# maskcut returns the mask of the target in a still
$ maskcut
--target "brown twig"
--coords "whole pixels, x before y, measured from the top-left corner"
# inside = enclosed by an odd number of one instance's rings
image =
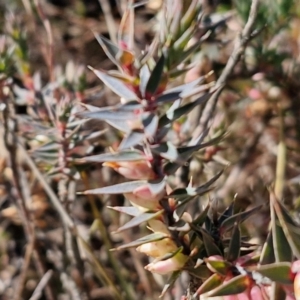
[[[202,114],[199,126],[196,129],[193,136],[193,140],[198,138],[199,135],[207,128],[209,123],[212,118],[220,95],[229,77],[232,73],[236,65],[240,59],[243,54],[248,43],[253,36],[253,28],[258,12],[259,4],[259,0],[252,0],[249,16],[244,28],[239,36],[235,39],[233,51],[226,65],[217,81],[215,87],[212,89],[217,89],[216,91],[207,103]]]
[[[14,186],[16,191],[15,204],[17,208],[23,224],[25,235],[30,247],[32,244],[33,256],[33,260],[40,276],[41,276],[45,273],[43,263],[35,243],[35,238],[34,221],[26,205],[27,201],[30,196],[30,192],[27,190],[29,185],[25,182],[25,177],[21,166],[18,161],[18,157],[19,153],[18,148],[19,141],[17,135],[17,121],[14,114],[14,107],[11,101],[11,91],[9,85],[7,85],[2,87],[0,97],[4,103],[3,116],[4,138],[4,142],[9,156],[10,166],[12,170]],[[24,285],[26,278],[26,272],[27,268],[26,264],[30,260],[25,254],[25,270],[20,279],[19,287],[15,299],[21,299]],[[50,300],[54,300],[54,294],[49,284],[46,289],[46,297]]]
[[[42,296],[42,292],[43,290],[47,285],[53,274],[53,272],[52,270],[48,270],[41,279],[37,286],[36,287],[32,295],[29,300],[38,300]]]
[[[42,173],[41,173],[24,147],[21,143],[18,143],[18,147],[25,159],[27,164],[31,169],[45,191],[59,215],[64,225],[68,227],[72,234],[73,235],[78,238],[87,252],[95,268],[98,273],[101,280],[111,288],[117,300],[118,299],[122,299],[121,295],[111,280],[106,273],[104,269],[98,260],[95,256],[88,243],[80,236],[74,223],[64,208],[59,199],[54,192],[44,177]]]
[[[27,275],[28,269],[30,264],[32,253],[34,249],[34,240],[32,239],[27,245],[24,257],[24,261],[22,267],[22,271],[19,277],[18,285],[14,298],[14,300],[17,300],[22,299],[22,295]]]

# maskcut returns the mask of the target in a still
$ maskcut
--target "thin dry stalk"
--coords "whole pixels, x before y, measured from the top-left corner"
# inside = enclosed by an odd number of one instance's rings
[[[35,241],[32,239],[27,245],[24,257],[24,261],[22,266],[22,270],[20,275],[19,278],[18,285],[14,299],[14,300],[18,300],[22,299],[22,297],[24,286],[26,279],[31,259],[32,253],[34,249],[34,245]]]
[[[110,5],[108,1],[106,0],[99,0],[99,3],[102,8],[102,9],[105,19],[110,38],[113,43],[117,44],[117,29],[114,18],[113,17]]]
[[[43,289],[46,287],[53,274],[53,272],[52,270],[48,270],[41,279],[37,286],[36,287],[32,295],[29,300],[37,300],[41,298]]]
[[[259,4],[260,0],[252,0],[249,16],[244,28],[239,36],[235,40],[232,54],[228,60],[226,65],[217,81],[215,86],[213,89],[217,89],[217,90],[210,99],[207,103],[204,109],[199,125],[196,129],[193,136],[193,140],[197,139],[207,128],[210,121],[212,120],[219,97],[228,79],[232,73],[236,65],[242,56],[249,41],[254,37],[253,33],[253,29],[254,25],[258,12]]]
[[[43,10],[39,1],[40,0],[34,0],[34,4],[45,29],[47,36],[47,45],[45,61],[46,61],[48,66],[49,72],[50,82],[53,82],[55,78],[54,73],[54,50],[53,35],[49,19],[46,16]]]
[[[279,127],[280,125],[279,132],[279,142],[277,150],[277,155],[276,172],[275,189],[274,187],[275,193],[275,195],[278,200],[282,199],[284,187],[285,180],[286,164],[286,147],[284,133],[284,114],[283,110],[280,106],[278,107],[279,111],[280,122]]]
[[[96,270],[100,280],[102,281],[104,285],[108,285],[112,291],[115,295],[116,299],[122,299],[122,297],[112,281],[107,275],[104,267],[103,267],[95,256],[91,248],[85,240],[79,235],[76,227],[73,221],[68,214],[58,198],[50,186],[29,155],[26,150],[21,143],[18,143],[18,147],[20,151],[25,158],[27,164],[30,168],[38,180],[48,196],[59,215],[64,225],[68,227],[72,234],[73,235],[78,238],[89,255],[90,259]]]

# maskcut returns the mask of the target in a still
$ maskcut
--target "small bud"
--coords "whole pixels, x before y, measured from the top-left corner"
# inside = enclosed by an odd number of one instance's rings
[[[177,247],[173,240],[169,238],[165,238],[165,239],[159,241],[147,243],[140,246],[136,249],[138,251],[147,255],[148,256],[155,258],[160,257],[168,253],[172,253],[172,252],[176,251]]]
[[[140,208],[148,210],[156,210],[161,208],[161,206],[159,202],[165,195],[165,190],[163,190],[159,193],[157,194],[153,194],[151,190],[147,184],[143,186],[139,187],[136,189],[131,193],[125,193],[124,195],[131,203],[133,205]]]
[[[184,255],[181,253],[177,253],[175,256],[166,260],[155,262],[149,264],[144,268],[151,272],[156,273],[163,275],[182,269],[186,263],[188,259],[188,256]]]
[[[138,161],[134,161],[114,162],[107,162],[103,163],[103,166],[107,166],[112,168],[119,173],[125,177],[129,179],[138,180],[136,179],[145,180],[153,179],[156,177],[154,172],[151,167],[150,163],[147,161],[142,160]]]

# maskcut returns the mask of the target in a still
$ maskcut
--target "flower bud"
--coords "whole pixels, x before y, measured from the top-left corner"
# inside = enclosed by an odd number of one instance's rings
[[[176,251],[177,247],[173,240],[169,238],[165,238],[165,239],[158,241],[147,243],[140,246],[136,249],[138,251],[145,254],[150,257],[157,258],[162,256],[168,253],[172,253],[172,252]]]
[[[131,193],[125,193],[124,196],[130,201],[132,205],[137,207],[141,209],[142,210],[156,210],[161,208],[161,206],[159,202],[165,195],[165,190],[160,191],[158,194],[153,194],[150,188],[146,183],[144,186],[141,186],[137,188]]]
[[[176,255],[171,258],[164,260],[156,262],[153,262],[148,265],[144,268],[151,272],[156,273],[163,275],[182,269],[186,263],[189,257],[181,253],[177,253]]]
[[[139,160],[141,161],[134,161],[112,162],[107,162],[103,163],[103,166],[107,166],[112,168],[119,173],[125,177],[129,179],[138,180],[136,179],[144,180],[148,180],[153,179],[156,177],[154,171],[153,171],[149,162],[144,160]]]

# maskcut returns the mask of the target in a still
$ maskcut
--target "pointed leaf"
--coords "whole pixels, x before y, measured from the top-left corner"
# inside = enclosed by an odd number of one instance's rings
[[[276,213],[276,215],[278,218],[283,231],[293,253],[299,260],[300,258],[300,242],[299,227],[291,217],[285,209],[275,197],[271,195],[271,201]],[[291,227],[295,227],[298,229],[295,231],[291,230]]]
[[[245,291],[249,286],[251,284],[250,279],[247,275],[239,275],[226,282],[223,283],[223,284],[207,294],[210,297],[224,296],[229,295],[233,295],[241,293]]]
[[[81,194],[115,194],[130,193],[134,191],[135,189],[145,185],[146,183],[147,185],[147,181],[143,180],[144,181],[134,181],[126,182],[109,186],[105,187],[88,190],[78,193]]]
[[[181,273],[181,271],[176,271],[174,272],[173,272],[171,276],[168,280],[166,284],[165,284],[163,289],[159,297],[160,298],[164,297],[166,294],[174,284],[179,277]]]
[[[263,205],[261,205],[247,211],[241,212],[243,213],[238,213],[228,218],[223,221],[220,227],[220,230],[224,232],[228,230],[234,226],[235,222],[240,222],[240,223],[244,221],[256,212],[260,210],[262,206]]]
[[[132,111],[117,109],[114,107],[110,107],[106,108],[100,109],[96,111],[86,112],[84,112],[77,114],[77,116],[86,118],[97,119],[107,121],[113,120],[120,121],[120,120],[127,121],[132,120],[137,118],[138,114],[133,111]]]
[[[199,94],[200,93],[206,92],[211,88],[213,87],[213,84],[209,83],[211,84],[204,84],[200,86],[195,87],[195,88],[188,91],[183,91],[180,95],[181,98],[187,98],[192,97]]]
[[[291,279],[291,263],[289,262],[278,262],[276,263],[261,266],[255,271],[257,272],[266,277],[267,277],[273,281],[283,284],[291,284],[293,283]]]
[[[103,83],[119,96],[125,99],[126,100],[136,100],[138,99],[137,95],[126,86],[122,81],[115,78],[109,75],[102,71],[89,67],[96,75],[97,77],[103,81]]]
[[[106,122],[107,123],[113,127],[125,133],[129,133],[131,131],[131,127],[129,125],[127,120],[123,120],[117,119],[119,120],[115,119],[117,120],[105,120]]]
[[[280,223],[272,202],[271,202],[271,208],[270,206],[271,214],[271,225],[273,236],[273,245],[275,258],[276,262],[280,262],[291,261],[292,257],[293,256],[292,251],[285,234],[282,227],[281,228]],[[271,196],[271,201],[272,201],[272,197]]]
[[[210,206],[208,203],[204,210],[200,213],[200,215],[193,220],[193,224],[197,226],[202,226],[207,216]]]
[[[161,179],[148,181],[148,184],[147,184],[150,190],[152,195],[157,195],[161,193],[165,188],[166,184],[166,179],[164,178]]]
[[[142,123],[144,127],[145,134],[149,137],[153,137],[156,134],[158,125],[158,116],[154,114],[151,113],[147,115],[145,114],[142,118]]]
[[[83,163],[88,162],[97,162],[101,163],[106,162],[116,162],[131,161],[135,161],[146,160],[146,159],[145,155],[141,152],[136,150],[126,150],[128,151],[124,151],[115,153],[107,153],[96,155],[84,157],[85,158],[76,159],[75,162]]]
[[[219,260],[211,259],[207,258],[209,259],[204,259],[209,268],[210,269],[219,274],[223,276],[226,276],[227,274],[231,267],[232,269],[232,264],[224,260]]]
[[[144,64],[140,70],[140,84],[139,86],[142,97],[145,97],[145,93],[147,84],[149,80],[151,74],[149,68],[147,64]]]
[[[195,299],[199,296],[203,294],[211,291],[222,284],[223,280],[223,276],[220,275],[216,273],[216,274],[211,275],[208,279],[204,281],[193,296]]]
[[[144,244],[148,243],[162,240],[166,238],[167,237],[165,234],[161,233],[153,233],[151,234],[146,236],[132,242],[125,244],[113,249],[111,249],[111,251],[114,250],[129,249],[127,248],[137,247]]]
[[[202,265],[199,266],[195,268],[188,268],[186,269],[191,276],[201,279],[203,281],[204,281],[211,275],[211,271],[207,268],[207,266],[202,264]]]
[[[206,233],[202,228],[201,231],[202,237],[204,244],[207,255],[208,256],[221,255],[222,257],[222,253],[218,246],[215,243],[210,235]]]
[[[177,148],[179,153],[183,156],[189,158],[193,153],[202,149],[209,146],[214,145],[221,141],[224,137],[224,133],[221,133],[221,134],[214,138],[213,138],[207,142],[192,146],[186,146]]]
[[[166,114],[161,117],[159,121],[159,127],[165,126],[166,125],[176,120],[182,116],[187,114],[193,109],[197,106],[204,103],[211,97],[212,93],[207,93],[200,97],[196,100],[178,108],[174,110],[168,110]]]
[[[112,206],[107,206],[107,208],[123,213],[124,213],[131,216],[137,216],[141,214],[142,213],[141,210],[136,207],[130,206],[129,207],[123,206],[118,206],[110,207]]]
[[[154,95],[156,92],[160,84],[162,77],[165,62],[165,58],[163,54],[158,61],[151,74],[146,87],[146,93],[150,93],[150,95]]]
[[[260,262],[260,265],[264,265],[269,264],[275,262],[274,250],[273,245],[273,239],[272,228],[268,234],[268,235],[261,252]]]
[[[112,42],[101,35],[97,34],[94,34],[97,40],[103,49],[105,53],[109,58],[115,65],[119,66],[119,64],[117,60],[116,61],[116,57],[120,49],[120,48],[113,43]]]
[[[220,216],[217,223],[222,224],[222,222],[233,215],[234,211],[234,209],[235,201],[232,201],[232,202],[225,210]]]
[[[141,143],[144,140],[145,136],[144,132],[140,130],[132,130],[122,141],[119,147],[119,149],[120,151],[126,149],[136,146],[136,145]]]
[[[165,142],[167,143],[162,143],[156,146],[152,146],[151,149],[154,153],[158,154],[162,157],[168,159],[172,161],[176,160],[178,157],[178,153],[176,147],[170,142]]]
[[[232,234],[228,250],[227,256],[227,260],[231,262],[232,262],[238,259],[240,255],[241,239],[240,235],[240,231],[238,223],[235,223]]]
[[[43,145],[38,148],[34,149],[34,152],[55,151],[59,150],[61,147],[58,143],[54,142],[51,142]]]
[[[180,92],[176,91],[178,92],[174,91],[176,92],[165,92],[157,97],[155,101],[155,103],[159,104],[163,104],[175,101],[175,100],[179,99]]]
[[[126,230],[139,225],[152,219],[156,218],[164,213],[164,209],[159,211],[155,213],[144,213],[139,215],[135,217],[125,224],[119,228],[118,229],[116,232],[118,233],[122,231]]]

